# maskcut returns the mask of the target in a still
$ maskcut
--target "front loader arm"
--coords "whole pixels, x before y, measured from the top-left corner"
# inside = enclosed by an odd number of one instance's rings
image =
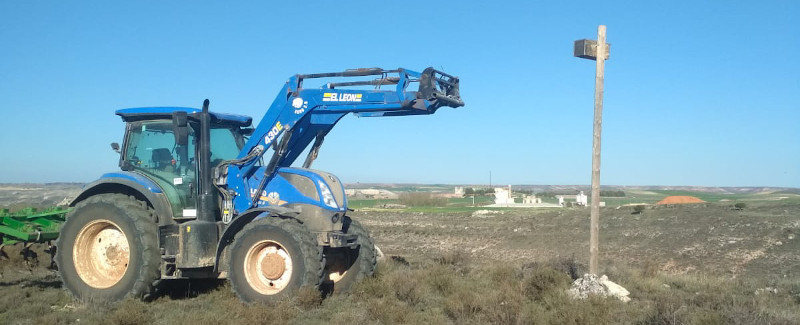
[[[312,142],[319,142],[343,116],[349,113],[369,117],[434,114],[441,107],[459,107],[464,105],[459,92],[459,78],[429,67],[420,72],[405,69],[385,70],[379,68],[357,69],[331,73],[303,74],[292,76],[279,93],[244,146],[236,161],[228,165],[228,186],[234,186],[239,194],[261,189],[245,189],[248,180],[255,171],[260,157],[269,152],[274,156],[269,159],[271,167],[290,166]],[[303,88],[303,81],[321,78],[336,79],[315,90]],[[292,137],[282,142],[282,150],[275,150],[278,146],[277,140],[290,130]],[[265,175],[260,183],[265,184],[272,175]]]

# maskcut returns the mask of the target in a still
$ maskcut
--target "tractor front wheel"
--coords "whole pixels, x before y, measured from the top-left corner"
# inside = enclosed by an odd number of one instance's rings
[[[228,277],[234,291],[239,298],[247,302],[270,302],[289,296],[302,287],[318,287],[322,279],[323,263],[321,251],[315,239],[305,227],[293,219],[283,219],[276,217],[268,217],[251,222],[238,233],[231,248],[228,268],[229,272]]]
[[[377,253],[372,238],[364,227],[357,221],[345,217],[343,230],[348,234],[354,234],[358,236],[356,248],[325,248],[326,264],[326,274],[327,276],[324,287],[324,292],[329,293],[336,294],[348,291],[352,287],[354,283],[364,278],[373,276],[376,268]]]

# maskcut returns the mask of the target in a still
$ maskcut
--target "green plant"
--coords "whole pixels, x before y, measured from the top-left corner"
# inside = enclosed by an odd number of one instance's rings
[[[635,207],[634,205],[633,212],[634,210],[633,214],[640,214],[644,211],[646,207],[643,205],[636,205]]]
[[[734,209],[737,210],[742,210],[746,208],[747,204],[742,202],[738,202],[734,204]]]

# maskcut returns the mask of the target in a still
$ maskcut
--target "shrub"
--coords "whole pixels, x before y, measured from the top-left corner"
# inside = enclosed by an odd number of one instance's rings
[[[471,260],[469,256],[462,251],[455,250],[457,251],[452,251],[443,253],[439,256],[433,259],[435,263],[446,266],[450,268],[458,274],[463,275],[469,273],[471,266]]]
[[[633,211],[634,214],[638,214],[642,213],[645,209],[645,206],[643,205],[635,205],[633,209],[634,213]]]
[[[469,264],[469,256],[461,250],[454,250],[441,253],[440,255],[433,258],[433,261],[438,264],[445,265],[460,266],[464,266]]]
[[[564,290],[568,289],[571,281],[570,277],[565,273],[549,267],[536,267],[529,270],[524,279],[522,285],[525,296],[534,301],[541,299],[544,293],[555,290]]]
[[[575,280],[581,277],[585,268],[585,265],[581,265],[575,258],[574,253],[571,257],[567,258],[556,258],[549,262],[555,270],[560,271],[570,276],[571,280]]]
[[[401,204],[408,206],[447,206],[447,199],[443,197],[437,197],[433,196],[431,192],[407,192],[399,195],[399,200]]]
[[[734,204],[734,209],[738,210],[742,210],[746,208],[746,204],[742,202],[739,202]]]

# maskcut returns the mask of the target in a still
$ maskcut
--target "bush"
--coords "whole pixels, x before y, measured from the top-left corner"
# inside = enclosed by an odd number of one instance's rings
[[[643,205],[637,205],[633,207],[634,212],[632,213],[637,214],[639,214],[643,212],[645,210],[645,206]]]
[[[552,268],[544,267],[538,267],[528,271],[524,278],[522,285],[525,296],[534,301],[540,300],[545,293],[556,290],[565,290],[569,288],[571,281],[570,277],[566,274]]]
[[[481,188],[477,189],[471,188],[465,188],[464,192],[465,196],[470,195],[485,195],[494,193],[494,189],[492,188]]]
[[[738,210],[742,210],[746,208],[746,204],[742,202],[739,202],[734,204],[734,209]]]
[[[560,271],[570,276],[571,280],[575,280],[581,277],[584,272],[582,271],[587,268],[585,265],[581,265],[575,258],[574,253],[571,257],[567,258],[557,258],[550,261],[551,266],[556,270]]]
[[[447,198],[433,196],[433,194],[429,192],[407,192],[399,195],[399,202],[404,205],[409,206],[417,206],[415,207],[424,206],[434,206],[438,207],[447,205]]]

